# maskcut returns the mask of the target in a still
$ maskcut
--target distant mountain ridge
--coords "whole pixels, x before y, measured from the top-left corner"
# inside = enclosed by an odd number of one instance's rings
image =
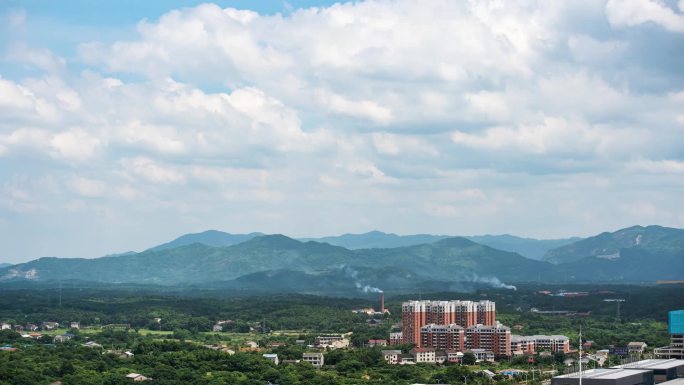
[[[378,231],[371,231],[366,233],[356,234],[345,234],[338,236],[331,236],[316,238],[299,238],[300,241],[315,241],[343,247],[351,250],[379,248],[392,248],[431,243],[443,239],[453,237],[448,235],[415,234],[411,235],[400,235]],[[463,236],[475,242],[505,251],[514,252],[531,259],[540,260],[546,251],[571,243],[581,238],[574,238],[550,240],[541,240],[530,238],[524,238],[505,234],[507,235],[500,235]],[[170,242],[150,248],[149,250],[157,250],[168,249],[198,243],[215,247],[234,245],[265,234],[257,232],[246,234],[232,234],[215,230],[209,230],[199,233],[185,234]]]
[[[0,263],[0,269],[7,267],[12,266],[12,264],[6,263]]]
[[[684,258],[681,252],[684,248],[684,229],[678,229],[652,225],[647,227],[637,226],[622,229],[611,233],[607,232],[550,250],[544,255],[543,260],[556,264],[573,262],[592,257],[609,260],[614,260],[620,258],[622,252],[629,249],[640,249],[644,251],[658,253],[664,255],[677,254]]]
[[[182,246],[186,246],[194,243],[198,243],[214,247],[230,246],[247,241],[255,237],[264,235],[265,234],[256,232],[248,234],[232,234],[215,230],[208,230],[200,233],[185,234],[169,242],[153,247],[147,250],[163,250],[170,249]]]
[[[655,226],[641,227],[637,226],[576,241],[548,251],[546,256],[557,258],[556,264],[526,258],[517,253],[501,250],[461,237],[447,237],[427,243],[389,248],[366,248],[354,250],[317,241],[300,241],[281,235],[265,235],[245,234],[238,237],[225,233],[216,232],[189,234],[169,243],[138,253],[126,253],[93,259],[65,258],[43,258],[25,263],[0,268],[0,281],[51,281],[66,280],[117,283],[208,286],[233,290],[320,292],[338,295],[381,289],[386,290],[444,289],[466,283],[507,287],[509,282],[575,282],[652,283],[660,279],[684,279],[684,230]],[[517,237],[497,236],[493,240],[517,242]],[[202,239],[209,239],[219,246],[203,245]],[[402,236],[393,235],[387,239],[406,241]],[[372,236],[377,240],[385,236],[376,231]],[[235,244],[223,246],[226,242]]]

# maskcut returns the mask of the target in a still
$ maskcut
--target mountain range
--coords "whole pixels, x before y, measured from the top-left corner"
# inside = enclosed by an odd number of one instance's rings
[[[108,283],[128,283],[176,286],[202,286],[236,290],[262,292],[357,293],[384,290],[408,291],[451,288],[466,284],[484,284],[499,287],[511,287],[503,282],[584,282],[651,283],[659,279],[684,279],[684,230],[653,226],[643,227],[637,226],[580,240],[522,241],[536,246],[538,255],[545,246],[560,246],[544,251],[543,260],[528,258],[515,252],[502,250],[465,238],[427,235],[401,236],[377,232],[309,240],[297,240],[281,235],[265,235],[258,233],[238,235],[213,231],[187,235],[139,253],[128,253],[91,259],[73,258],[44,258],[0,269],[0,281],[34,280],[43,282],[69,280]],[[516,244],[520,238],[508,236],[484,236],[482,242]],[[401,244],[395,247],[356,248],[368,244],[380,245]],[[344,244],[346,248],[331,243]]]

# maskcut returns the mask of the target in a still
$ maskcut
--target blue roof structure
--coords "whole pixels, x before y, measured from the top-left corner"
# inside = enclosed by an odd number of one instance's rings
[[[668,317],[668,329],[670,334],[684,334],[684,310],[675,310],[669,312]]]

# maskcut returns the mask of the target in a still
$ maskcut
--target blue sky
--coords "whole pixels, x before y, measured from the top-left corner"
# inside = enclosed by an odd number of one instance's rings
[[[638,224],[684,225],[684,1],[626,0],[539,2],[525,0],[466,2],[437,1],[283,2],[228,1],[213,3],[132,0],[113,2],[71,1],[4,1],[0,12],[0,262],[17,262],[44,256],[93,257],[115,252],[144,249],[188,232],[216,229],[236,233],[257,231],[298,236],[317,236],[374,230],[402,233],[432,233],[462,235],[507,233],[542,238],[585,236]]]

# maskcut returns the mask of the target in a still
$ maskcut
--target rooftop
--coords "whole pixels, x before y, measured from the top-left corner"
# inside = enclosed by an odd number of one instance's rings
[[[684,378],[677,378],[672,380],[663,382],[658,385],[684,385]]]
[[[684,366],[684,360],[672,359],[648,359],[617,366],[613,368],[632,369],[652,369],[650,370],[665,369],[675,368],[677,367]]]
[[[592,370],[582,371],[582,378],[591,378],[595,379],[599,378],[604,379],[618,379],[631,376],[638,372],[645,373],[650,372],[650,370],[636,370],[614,369],[590,369]],[[579,372],[569,374],[561,375],[553,378],[579,378]]]

